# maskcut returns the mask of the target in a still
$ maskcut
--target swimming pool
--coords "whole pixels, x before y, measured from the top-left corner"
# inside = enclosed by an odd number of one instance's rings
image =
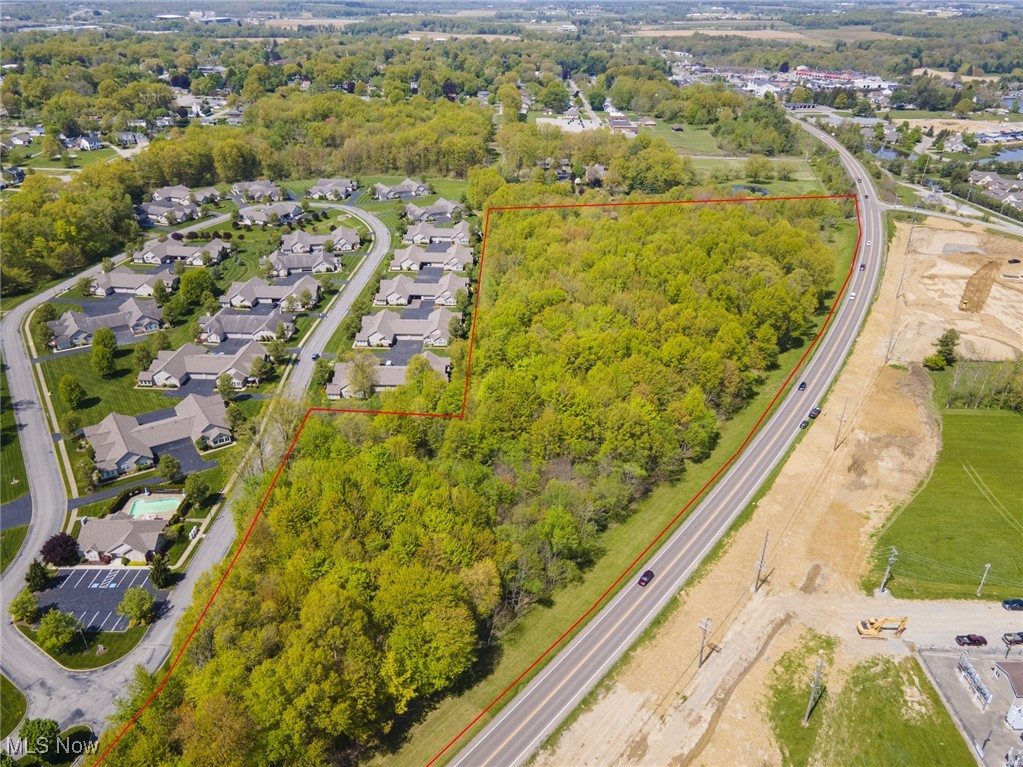
[[[150,515],[170,514],[174,512],[180,504],[182,499],[179,497],[166,497],[162,498],[148,497],[144,497],[134,501],[131,505],[128,513],[133,517],[138,517]]]

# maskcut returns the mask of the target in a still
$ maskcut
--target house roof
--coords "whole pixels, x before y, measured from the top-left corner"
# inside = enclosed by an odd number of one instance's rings
[[[119,267],[107,272],[101,272],[94,280],[94,285],[104,291],[110,290],[135,291],[145,285],[154,285],[158,281],[163,281],[168,287],[172,286],[177,278],[169,273],[141,273]]]
[[[166,186],[153,191],[151,196],[154,201],[168,198],[189,199],[191,194],[189,187],[182,185],[176,185],[172,186]]]
[[[270,313],[263,314],[226,308],[202,321],[201,326],[205,334],[222,336],[226,334],[248,336],[264,332],[276,333],[277,322],[283,322],[286,326],[293,325],[292,319],[281,311],[279,307],[275,307]]]
[[[340,190],[346,193],[356,187],[352,180],[344,178],[335,178],[333,179],[319,179],[309,190],[309,195],[322,194],[326,194],[338,190]]]
[[[427,238],[431,240],[435,238],[448,239],[456,239],[469,238],[470,234],[468,222],[461,221],[451,227],[438,226],[430,222],[422,222],[409,227],[404,238],[406,242],[411,242],[418,238]]]
[[[404,261],[409,261],[420,266],[436,264],[444,266],[450,263],[460,265],[464,268],[473,262],[473,249],[459,243],[453,243],[448,245],[426,248],[417,245],[395,250],[391,266],[392,269],[399,268]]]
[[[455,317],[454,312],[442,307],[437,307],[424,319],[405,319],[395,312],[389,310],[385,310],[362,317],[362,329],[356,336],[356,340],[368,340],[369,336],[376,334],[389,338],[399,335],[415,336],[424,338],[431,336],[446,340],[450,337],[448,329],[451,319]]]
[[[299,230],[282,236],[281,250],[287,253],[294,251],[297,248],[303,249],[324,248],[327,243],[333,243],[336,239],[334,233],[320,234],[312,234]]]
[[[155,549],[158,544],[160,535],[167,524],[167,520],[157,519],[135,519],[123,512],[118,512],[101,519],[91,518],[84,520],[78,538],[79,547],[84,551],[109,552],[125,547],[144,554]]]
[[[310,270],[321,264],[326,264],[336,270],[338,266],[338,261],[333,255],[320,251],[305,253],[285,253],[277,249],[267,258],[275,270],[285,269],[290,270]]]
[[[1010,683],[1015,698],[1023,698],[1023,661],[1010,661],[1002,660],[995,663],[996,668],[1006,675]]]
[[[447,295],[453,295],[460,289],[466,289],[468,285],[468,279],[451,273],[446,273],[435,282],[423,282],[414,280],[406,275],[400,275],[395,278],[381,281],[379,291],[376,296],[377,300],[385,300],[390,294],[397,294],[407,300],[412,296],[429,299],[434,299]]]
[[[279,303],[290,295],[298,296],[303,290],[309,290],[314,296],[318,295],[320,285],[312,276],[304,275],[293,283],[285,285],[270,283],[260,277],[253,277],[244,282],[234,282],[225,293],[223,298],[224,302],[229,303],[239,297],[244,299],[251,304],[262,302]]]
[[[381,365],[376,368],[376,386],[381,389],[392,389],[405,383],[408,367],[404,365]],[[335,363],[333,379],[326,385],[326,394],[334,396],[342,396],[344,391],[349,385],[348,377],[352,366],[352,362]],[[450,361],[429,351],[425,351],[413,358],[420,357],[425,358],[431,368],[441,374],[445,376]]]
[[[300,215],[302,210],[299,204],[292,202],[280,202],[246,207],[240,209],[239,213],[244,218],[255,221],[268,221],[271,215],[275,214],[279,217],[292,216],[292,217]]]
[[[280,195],[281,191],[276,183],[266,180],[258,180],[250,182],[239,182],[233,185],[232,189],[235,193],[253,197],[261,197],[271,195]]]

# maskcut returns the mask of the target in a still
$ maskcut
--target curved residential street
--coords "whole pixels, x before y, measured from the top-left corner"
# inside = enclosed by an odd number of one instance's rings
[[[86,672],[65,671],[19,632],[8,616],[10,601],[22,590],[25,571],[45,540],[62,527],[69,500],[61,476],[53,438],[38,397],[28,352],[19,329],[34,307],[73,287],[81,275],[97,276],[102,268],[97,265],[17,305],[0,322],[0,340],[27,472],[33,512],[28,533],[19,553],[0,579],[0,671],[19,687],[28,699],[28,716],[56,719],[62,728],[83,723],[98,731],[104,727],[118,695],[124,692],[138,663],[153,671],[167,658],[178,619],[191,602],[196,579],[224,558],[236,536],[231,509],[234,499],[228,496],[186,569],[184,578],[169,594],[164,613],[131,654],[103,668]],[[390,232],[379,219],[365,211],[345,204],[318,204],[357,216],[373,230],[374,244],[356,274],[304,345],[302,358],[291,372],[288,391],[303,395],[313,374],[308,352],[320,351],[390,248]],[[180,230],[184,232],[220,225],[231,218],[227,213]]]

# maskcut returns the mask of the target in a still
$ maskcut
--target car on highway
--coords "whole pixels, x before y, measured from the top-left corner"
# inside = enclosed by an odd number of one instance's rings
[[[859,271],[865,271],[866,267],[866,265],[865,263],[861,263],[859,266]]]
[[[805,429],[809,426],[809,421],[804,419],[800,423],[798,428],[802,430]]]
[[[872,244],[872,243],[869,239],[866,243],[866,244],[869,248]]]
[[[1002,640],[1005,644],[1010,646],[1023,645],[1023,631],[1018,632],[1009,632],[1002,635]]]
[[[855,300],[856,296],[856,292],[854,291],[855,292],[851,292],[849,296],[849,300]]]
[[[640,577],[638,581],[638,586],[644,587],[650,583],[654,577],[654,571],[650,570],[646,570]]]
[[[314,361],[318,360],[320,358],[320,354],[318,353],[313,353],[310,358]]]
[[[803,381],[799,383],[798,388],[799,391],[805,391],[807,387],[807,381]]]
[[[1023,611],[1023,598],[1014,598],[1005,600],[1001,603],[1004,609],[1012,611]]]
[[[816,406],[809,411],[808,417],[811,419],[815,419],[820,415],[821,411],[820,407]]]
[[[955,637],[956,644],[960,646],[977,647],[986,646],[987,642],[986,638],[977,634],[969,634],[965,635],[959,635]]]

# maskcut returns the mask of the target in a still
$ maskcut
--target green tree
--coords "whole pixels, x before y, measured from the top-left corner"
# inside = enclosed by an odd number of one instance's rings
[[[76,291],[84,297],[92,295],[94,281],[92,277],[82,276],[76,282]]]
[[[32,753],[43,754],[52,754],[56,753],[57,740],[60,734],[59,724],[54,720],[50,719],[26,719],[19,730],[18,734],[21,739],[27,742],[28,748]]]
[[[134,586],[126,590],[122,599],[116,610],[118,614],[128,618],[131,626],[142,625],[150,622],[155,616],[155,598],[151,592],[141,586]]]
[[[257,357],[252,363],[250,370],[250,376],[254,379],[257,386],[263,381],[267,379],[273,372],[272,364],[261,358]]]
[[[77,412],[69,411],[63,415],[60,425],[62,434],[65,440],[70,440],[74,439],[78,431],[82,426],[82,418]]]
[[[568,107],[570,103],[570,96],[566,87],[561,81],[555,80],[548,84],[543,90],[540,95],[540,102],[543,107],[559,114],[564,112]]]
[[[170,294],[163,280],[157,280],[153,287],[153,299],[158,307],[163,307],[170,298]]]
[[[116,337],[110,328],[98,328],[93,336],[91,359],[91,366],[96,373],[103,377],[108,377],[114,372],[115,360],[115,353],[117,349]]]
[[[69,409],[74,410],[78,409],[85,396],[85,392],[78,379],[70,375],[62,376],[58,384],[58,393],[64,403]]]
[[[217,378],[216,389],[226,403],[233,401],[236,393],[232,377],[228,374],[224,373]]]
[[[959,116],[962,117],[974,111],[976,105],[972,99],[967,97],[964,97],[957,102],[952,110]]]
[[[507,83],[498,88],[496,96],[498,101],[502,107],[502,117],[505,122],[517,122],[522,105],[521,97],[517,88],[513,84]]]
[[[156,589],[163,589],[168,587],[171,583],[173,578],[173,574],[169,567],[166,558],[162,555],[157,554],[153,558],[150,567],[150,579]]]
[[[379,360],[372,352],[364,351],[355,356],[351,361],[348,373],[348,382],[357,397],[368,398],[373,395],[376,387],[379,368]]]
[[[35,593],[28,589],[24,589],[11,601],[9,610],[12,618],[15,621],[30,623],[34,622],[38,616],[39,608],[39,600]]]
[[[945,369],[947,365],[945,359],[939,354],[934,354],[928,356],[923,359],[923,365],[927,368],[933,371],[940,371]]]
[[[38,592],[46,590],[49,584],[50,574],[45,565],[37,559],[33,559],[25,575],[25,581],[29,590],[33,592]]]
[[[133,363],[136,370],[140,372],[148,370],[150,366],[155,358],[154,352],[148,343],[139,343],[135,345],[133,352]]]
[[[950,366],[956,363],[958,356],[956,348],[960,339],[960,334],[954,328],[950,328],[943,333],[936,342],[937,353],[944,361],[946,365]]]
[[[234,434],[238,429],[246,420],[244,412],[234,403],[227,405],[226,416],[229,427]]]
[[[752,155],[747,160],[745,166],[745,172],[748,179],[754,182],[758,182],[772,178],[772,167],[771,163],[766,157],[759,155]]]
[[[172,483],[180,480],[181,474],[181,469],[180,462],[172,455],[165,455],[160,457],[157,468],[157,474],[166,481]]]
[[[75,635],[84,628],[81,622],[70,613],[64,613],[56,609],[51,609],[44,615],[40,621],[36,637],[38,645],[49,653],[59,653],[69,646]]]
[[[184,317],[188,310],[186,303],[180,295],[176,295],[163,305],[161,319],[167,325],[175,325]]]
[[[190,499],[194,505],[200,506],[206,501],[210,494],[211,488],[207,480],[200,473],[194,473],[186,477],[184,487],[186,497]]]
[[[289,357],[285,343],[280,339],[276,338],[265,344],[268,354],[275,365],[283,365]]]
[[[181,277],[179,287],[179,296],[188,306],[198,306],[202,301],[205,293],[214,294],[216,287],[212,274],[208,269],[201,267],[189,270],[186,274]]]

